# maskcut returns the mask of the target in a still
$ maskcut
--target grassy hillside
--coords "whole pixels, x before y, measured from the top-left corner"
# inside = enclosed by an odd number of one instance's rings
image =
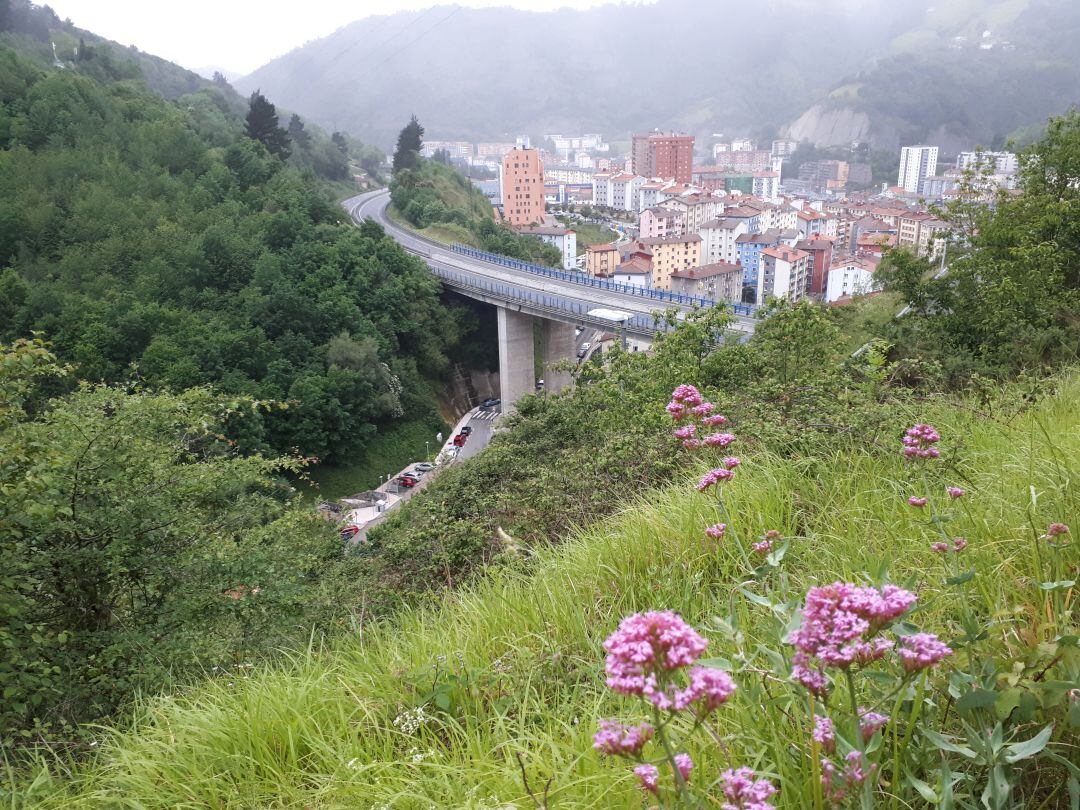
[[[969,540],[964,563],[976,572],[964,591],[943,584],[942,560],[928,549],[935,532],[922,512],[904,503],[916,481],[895,444],[800,461],[745,447],[739,472],[726,496],[729,537],[719,544],[702,537],[703,527],[721,518],[714,501],[694,491],[692,465],[666,489],[643,497],[619,515],[578,533],[562,548],[500,567],[475,588],[459,591],[431,609],[407,613],[389,624],[361,626],[335,649],[311,651],[277,667],[229,673],[186,695],[148,701],[130,731],[102,732],[98,757],[64,786],[41,776],[31,796],[43,807],[531,807],[518,762],[534,792],[559,808],[641,807],[641,794],[627,768],[604,760],[591,750],[591,736],[600,717],[631,716],[632,704],[604,689],[602,641],[630,612],[675,609],[709,639],[709,651],[736,672],[743,652],[769,642],[772,621],[761,597],[801,600],[804,589],[816,583],[887,576],[920,595],[916,623],[954,642],[966,611],[989,623],[984,667],[1027,661],[1010,670],[1022,686],[1050,658],[1035,681],[1066,683],[1077,676],[1076,648],[1040,658],[1034,648],[1077,617],[1069,595],[1038,588],[1047,575],[1048,546],[1038,535],[1052,520],[1076,524],[1080,501],[1075,485],[1080,447],[1080,378],[1074,375],[1044,385],[1047,396],[1018,414],[996,399],[973,402],[930,401],[897,417],[934,422],[942,434],[942,461],[928,473],[937,492],[945,484],[962,484],[968,491],[950,526]],[[717,741],[692,747],[696,779],[707,785],[729,763],[752,765],[782,786],[774,800],[780,808],[814,806],[816,774],[806,763],[808,728],[778,697],[788,687],[763,669],[739,670],[736,696],[714,716]],[[791,540],[779,579],[744,582],[754,602],[738,593],[739,546],[772,528]],[[1067,807],[1063,773],[1028,760],[1012,798],[1022,806]],[[950,754],[957,798],[980,792],[985,772],[964,755]],[[1075,756],[1076,730],[1060,717],[1049,748]],[[927,736],[915,745],[928,753],[917,776],[932,785],[942,759]],[[915,700],[928,714],[951,703],[939,679]],[[901,806],[923,805],[920,792],[908,778],[884,789],[902,797]],[[1078,543],[1071,538],[1060,558],[1075,571]],[[723,629],[736,621],[746,640],[739,646]],[[964,715],[953,711],[941,727],[956,732]],[[1032,737],[1039,725],[1020,723],[1022,739]]]

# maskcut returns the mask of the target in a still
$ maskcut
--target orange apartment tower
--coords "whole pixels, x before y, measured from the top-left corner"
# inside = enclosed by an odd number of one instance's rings
[[[515,147],[502,157],[502,182],[501,189],[504,221],[513,226],[543,224],[545,211],[544,188],[544,167],[538,149]]]

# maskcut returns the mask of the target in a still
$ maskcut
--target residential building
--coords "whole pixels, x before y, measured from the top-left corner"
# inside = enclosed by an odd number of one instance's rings
[[[760,255],[760,270],[758,274],[756,293],[756,303],[763,303],[770,298],[787,298],[793,301],[798,301],[806,295],[810,265],[810,253],[793,248],[783,246],[765,248]]]
[[[955,167],[961,171],[971,170],[984,170],[993,175],[1015,175],[1019,170],[1018,157],[1014,152],[964,151],[959,153]]]
[[[610,177],[610,207],[617,210],[637,212],[639,191],[646,181],[644,177],[635,174],[623,172]]]
[[[544,166],[537,149],[515,147],[504,155],[502,163],[502,193],[503,215],[506,222],[515,227],[525,225],[541,224],[544,220],[545,208],[544,185]]]
[[[576,232],[567,228],[540,226],[522,226],[517,229],[519,233],[533,236],[548,244],[552,245],[560,251],[563,269],[570,270],[576,268],[577,249]]]
[[[585,268],[588,275],[596,277],[611,278],[620,265],[620,254],[614,244],[587,245],[586,252]]]
[[[422,155],[429,158],[434,156],[436,152],[444,151],[448,154],[450,158],[467,159],[473,157],[473,143],[466,141],[442,141],[430,140],[423,143],[421,150]]]
[[[856,187],[864,187],[870,185],[872,181],[872,166],[867,163],[848,163],[848,175],[847,182],[849,186]]]
[[[659,204],[660,208],[678,213],[682,222],[682,232],[688,233],[697,232],[704,223],[716,218],[724,210],[724,203],[721,199],[705,194],[689,194],[667,199]]]
[[[771,153],[773,157],[785,158],[791,156],[796,150],[798,146],[796,141],[789,139],[780,139],[778,140],[773,140],[771,146]]]
[[[740,261],[736,245],[736,239],[747,232],[747,219],[724,217],[706,223],[697,231],[702,238],[702,261],[707,264],[714,264],[718,262],[734,264]]]
[[[901,158],[898,176],[897,185],[912,194],[918,193],[923,179],[937,174],[938,146],[917,145],[915,146],[906,146],[901,149]]]
[[[671,290],[671,273],[700,265],[702,238],[697,234],[685,234],[680,236],[639,239],[638,244],[652,253],[652,284],[655,289]]]
[[[635,255],[628,260],[620,263],[612,275],[612,280],[624,284],[646,288],[651,287],[651,262],[646,258],[640,255]]]
[[[582,185],[587,184],[592,184],[593,178],[596,173],[594,169],[571,165],[551,165],[545,164],[545,181],[549,183],[562,183]]]
[[[780,196],[780,173],[775,171],[754,172],[752,184],[752,194],[763,199],[770,200],[777,200]]]
[[[847,256],[833,261],[829,269],[825,298],[826,302],[832,302],[844,297],[863,295],[876,290],[874,274],[878,264],[878,260],[865,256]]]
[[[611,178],[617,173],[607,172],[595,172],[592,180],[593,196],[593,204],[600,207],[611,207]]]
[[[739,265],[723,262],[719,262],[673,272],[670,278],[670,292],[709,299],[714,302],[741,302],[742,292],[742,269]]]
[[[714,156],[713,162],[715,170],[734,172],[750,172],[767,171],[773,169],[773,154],[767,150],[752,150],[750,151],[732,151],[720,153]]]
[[[504,143],[486,142],[486,143],[476,143],[476,156],[479,158],[496,158],[500,159],[508,152],[514,148],[514,143]]]
[[[828,273],[832,263],[833,248],[834,240],[827,237],[817,236],[801,240],[794,246],[810,255],[807,288],[807,292],[812,295],[821,296],[825,295],[828,278]]]
[[[681,234],[684,230],[679,212],[659,207],[651,207],[643,210],[639,216],[639,227],[638,232],[639,238],[662,238]]]
[[[744,138],[740,139],[736,139],[731,142],[731,152],[745,152],[756,151],[756,143],[751,139]]]
[[[691,183],[695,136],[682,134],[654,132],[646,134],[636,134],[632,136],[631,163],[632,171],[650,178],[671,179],[679,183]]]
[[[743,269],[743,282],[745,286],[757,286],[758,280],[761,254],[764,249],[778,245],[779,232],[774,229],[763,233],[744,233],[736,238],[736,251],[739,263]]]
[[[639,189],[639,210],[643,210],[655,206],[669,196],[665,191],[675,186],[674,182],[662,180],[654,180],[643,183]]]

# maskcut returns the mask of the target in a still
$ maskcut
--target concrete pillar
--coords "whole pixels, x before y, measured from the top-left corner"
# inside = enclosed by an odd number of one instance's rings
[[[497,312],[499,351],[499,372],[502,406],[504,412],[508,411],[524,394],[535,393],[534,319],[530,316],[499,306]]]
[[[576,357],[577,343],[574,326],[558,321],[542,320],[543,376],[545,383],[545,390],[555,394],[571,384],[572,378],[569,371],[552,371],[551,365],[560,361],[571,360]]]

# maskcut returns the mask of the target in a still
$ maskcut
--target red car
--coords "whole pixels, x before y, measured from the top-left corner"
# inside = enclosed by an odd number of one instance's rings
[[[395,479],[395,483],[403,487],[408,488],[414,487],[419,483],[418,479],[408,475],[402,475]]]
[[[459,433],[454,437],[453,442],[453,446],[458,447],[464,446],[467,440],[468,435],[464,433]]]

